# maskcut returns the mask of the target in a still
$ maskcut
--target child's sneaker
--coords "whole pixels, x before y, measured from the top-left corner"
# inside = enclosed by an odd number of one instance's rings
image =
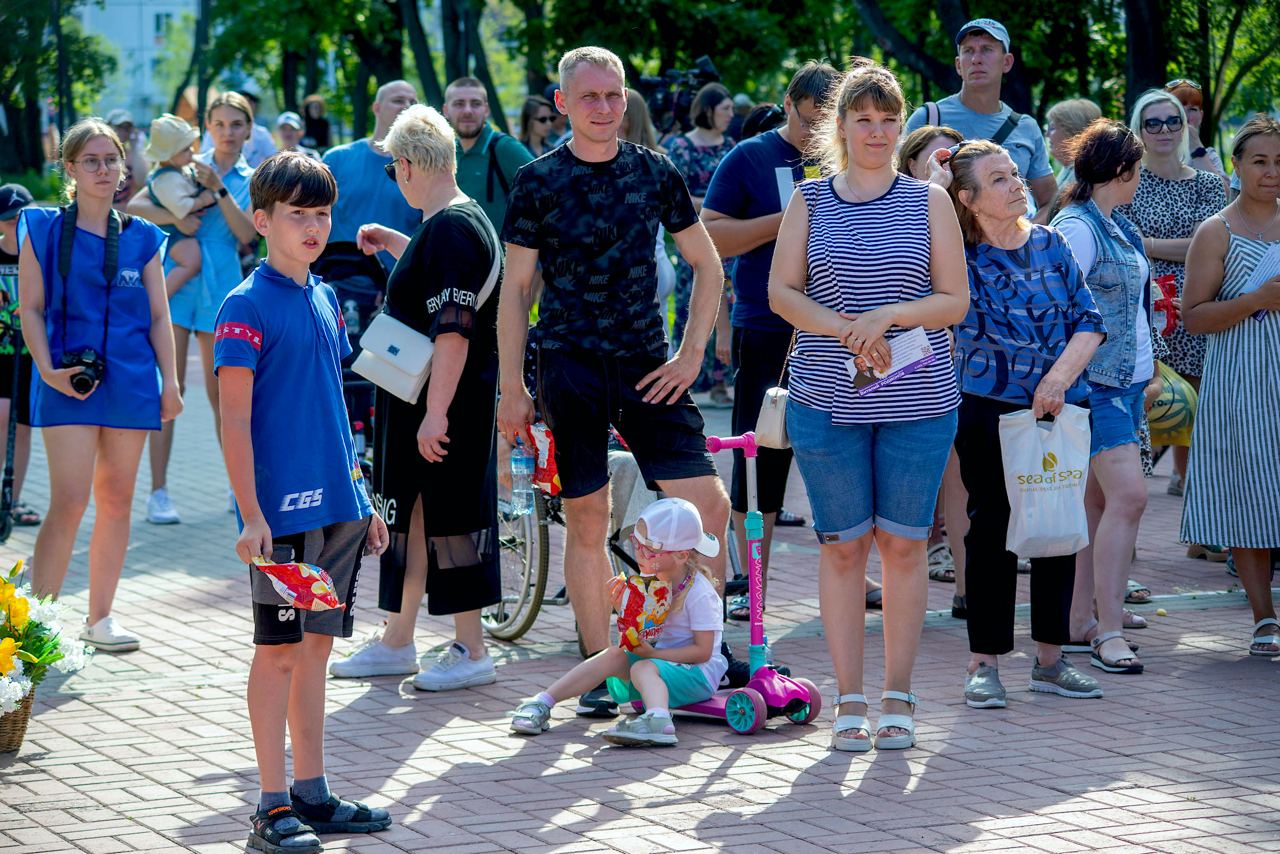
[[[604,739],[610,743],[627,746],[670,746],[678,744],[674,724],[670,716],[656,716],[650,711],[632,719],[624,719],[603,734]]]
[[[329,673],[336,678],[358,678],[393,675],[410,675],[418,673],[419,669],[415,645],[411,643],[398,648],[391,648],[382,643],[381,635],[375,634],[368,638],[347,657],[332,661],[329,666]]]
[[[86,623],[79,636],[80,640],[104,652],[117,653],[137,650],[140,646],[139,638],[122,628],[117,622],[113,616],[108,615],[91,626]]]
[[[325,803],[311,804],[294,796],[292,790],[290,794],[294,811],[318,834],[331,834],[366,833],[384,830],[391,825],[392,820],[387,809],[371,807],[361,802],[346,801],[332,794]],[[284,849],[290,853],[293,849]]]
[[[324,850],[312,827],[302,823],[298,815],[290,805],[276,807],[268,811],[260,810],[251,817],[252,828],[248,840],[249,848],[273,854],[313,854]]]
[[[549,720],[551,711],[550,707],[545,703],[536,699],[525,700],[515,711],[510,713],[511,718],[510,731],[515,734],[530,735],[538,735],[548,730],[550,726]]]
[[[471,660],[468,648],[455,640],[438,657],[435,663],[427,670],[418,674],[413,680],[413,687],[418,690],[427,691],[445,691],[494,683],[496,679],[496,671],[493,660],[488,654],[477,660]]]

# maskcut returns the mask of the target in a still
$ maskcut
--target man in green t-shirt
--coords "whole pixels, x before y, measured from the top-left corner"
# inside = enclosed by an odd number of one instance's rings
[[[20,502],[20,495],[29,460],[31,441],[29,397],[32,378],[32,358],[23,343],[18,308],[18,263],[17,218],[20,211],[34,201],[26,187],[16,184],[0,185],[0,468],[6,452],[7,429],[10,407],[15,405],[18,423],[15,441],[13,503],[11,510],[15,524],[23,526],[38,525],[43,520],[35,510]]]
[[[508,197],[517,169],[534,159],[529,151],[514,137],[492,129],[487,121],[490,114],[486,91],[482,82],[472,77],[461,77],[446,86],[443,114],[453,127],[457,138],[457,160],[456,179],[461,190],[479,203],[496,229],[501,231],[506,214]]]

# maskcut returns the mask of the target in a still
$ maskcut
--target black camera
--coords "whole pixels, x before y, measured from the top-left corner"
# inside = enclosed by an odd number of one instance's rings
[[[686,132],[692,128],[690,110],[694,97],[699,89],[708,83],[720,81],[720,76],[709,56],[702,56],[697,59],[692,69],[669,69],[663,76],[646,76],[639,78],[637,88],[644,96],[649,107],[654,124],[659,135]]]
[[[102,379],[105,372],[105,361],[93,348],[86,348],[77,352],[64,353],[61,359],[60,368],[81,368],[78,373],[71,375],[70,382],[73,389],[80,394],[88,394]]]

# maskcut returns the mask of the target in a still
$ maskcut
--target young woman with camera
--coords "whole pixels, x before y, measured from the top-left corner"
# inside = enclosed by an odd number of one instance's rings
[[[99,119],[80,120],[66,135],[62,155],[69,205],[61,209],[29,207],[19,219],[19,288],[26,342],[38,371],[32,394],[32,423],[41,428],[50,470],[51,505],[36,543],[33,564],[33,591],[38,597],[60,593],[77,531],[92,493],[97,512],[89,550],[89,612],[81,639],[104,651],[121,652],[139,648],[139,639],[122,628],[110,614],[128,543],[134,483],[147,432],[176,417],[182,408],[162,265],[163,233],[153,224],[112,211],[112,199],[121,182],[125,151],[114,130]]]

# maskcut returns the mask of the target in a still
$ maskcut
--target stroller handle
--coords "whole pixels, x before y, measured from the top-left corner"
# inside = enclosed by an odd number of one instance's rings
[[[746,457],[751,458],[757,456],[757,446],[754,432],[749,431],[739,436],[729,437],[708,436],[705,443],[709,452],[715,453],[725,449],[742,449]]]

